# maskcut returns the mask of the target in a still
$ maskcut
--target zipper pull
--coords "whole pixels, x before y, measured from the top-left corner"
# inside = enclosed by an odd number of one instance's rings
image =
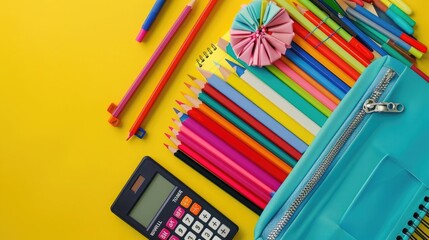
[[[381,112],[392,113],[400,113],[404,111],[404,107],[401,103],[385,102],[375,102],[375,100],[370,98],[366,100],[363,106],[363,110],[367,113]]]

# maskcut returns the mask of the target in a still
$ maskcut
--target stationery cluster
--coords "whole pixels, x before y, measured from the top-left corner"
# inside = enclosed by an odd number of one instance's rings
[[[390,13],[401,11],[397,6],[389,3],[388,11],[380,6],[381,1],[373,1],[374,6],[366,2],[364,8],[357,3],[345,0],[331,1],[301,0],[294,5],[283,0],[272,2],[258,0],[251,3],[257,5],[247,9],[243,8],[234,22],[231,32],[222,37],[216,45],[204,52],[197,61],[197,67],[205,80],[190,76],[193,82],[185,84],[196,96],[185,95],[187,103],[177,101],[182,110],[175,109],[178,118],[173,120],[177,127],[170,127],[171,133],[165,135],[172,141],[165,146],[179,158],[194,168],[257,213],[266,206],[272,195],[287,176],[306,150],[328,118],[362,73],[374,60],[386,55],[392,55],[428,81],[428,77],[415,66],[415,59],[421,57],[427,50],[426,46],[416,40],[404,32],[397,15]],[[268,27],[262,33],[255,29],[255,23],[269,22],[272,26],[282,12],[273,10],[277,7],[284,8],[293,20],[293,30],[295,34],[289,47],[284,47],[284,56],[266,66],[256,55],[255,46],[263,43],[263,33],[270,34]],[[370,8],[390,12],[385,16],[377,16],[366,9]],[[413,26],[411,18],[405,14],[399,15]],[[242,40],[256,32],[258,37],[250,37],[251,41]],[[262,14],[268,8],[276,14]],[[261,15],[256,15],[254,9],[261,9]],[[269,52],[264,58],[271,58]],[[250,65],[265,65],[264,67]]]
[[[141,126],[143,122],[149,113],[165,86],[167,84],[175,70],[196,37],[201,28],[209,16],[213,8],[214,8],[218,0],[210,0],[209,2],[195,23],[171,62],[164,74],[147,101],[129,131],[128,140],[134,135],[142,139],[146,132]],[[119,117],[135,93],[166,47],[192,10],[195,0],[191,0],[185,7],[172,26],[156,50],[128,90],[118,105],[111,103],[107,110],[111,115],[108,122],[113,126],[118,126],[120,122]],[[137,41],[141,41],[146,34],[148,30],[164,3],[164,0],[158,0],[154,6],[148,18],[143,25],[141,30],[137,38]]]

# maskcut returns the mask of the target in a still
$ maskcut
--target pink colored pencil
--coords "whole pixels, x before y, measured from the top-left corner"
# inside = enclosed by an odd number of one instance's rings
[[[225,171],[225,173],[229,175],[241,183],[258,196],[263,200],[268,202],[271,198],[270,194],[275,191],[266,185],[260,180],[246,171],[239,165],[216,148],[203,138],[199,136],[186,127],[182,127],[177,137],[178,140],[192,148],[196,149],[197,145],[204,151],[199,151],[200,154],[205,153],[205,157],[219,167]]]
[[[279,60],[280,61],[275,61],[273,64],[281,71],[288,76],[295,82],[304,89],[308,92],[324,105],[329,109],[332,111],[336,108],[336,104],[329,99],[329,98],[324,95],[317,89],[309,83],[294,71],[281,61]]]
[[[195,0],[191,0],[186,6],[173,25],[158,47],[145,66],[139,74],[120,102],[117,106],[113,103],[109,106],[108,110],[111,114],[109,121],[110,124],[114,126],[118,126],[120,121],[118,117],[124,109],[143,81],[149,72],[164,50],[191,11]]]
[[[127,140],[138,133],[140,134],[136,135],[141,138],[145,135],[146,131],[140,127],[143,122],[148,115],[153,106],[164,88],[183,57],[203,25],[206,21],[212,10],[216,4],[218,0],[210,0],[186,38],[182,45],[167,69],[165,73],[154,90],[133,124],[129,132]]]
[[[243,169],[264,182],[267,186],[273,189],[278,189],[280,183],[272,176],[256,165],[220,138],[215,135],[208,130],[193,119],[188,117],[187,119],[182,122],[183,126],[181,129],[184,127],[199,135],[209,142],[227,156],[243,168]]]
[[[205,152],[203,150],[192,148],[182,143],[177,146],[180,151],[181,151],[187,155],[199,164],[205,168],[216,176],[234,189],[252,202],[259,207],[263,209],[267,203],[262,200],[232,177],[230,176],[220,169],[215,166],[212,162],[208,160],[199,153]]]

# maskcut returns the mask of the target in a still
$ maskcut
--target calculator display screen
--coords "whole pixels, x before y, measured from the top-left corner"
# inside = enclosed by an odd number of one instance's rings
[[[159,174],[156,174],[150,184],[145,190],[130,212],[129,216],[131,217],[145,227],[147,227],[160,209],[176,186]]]

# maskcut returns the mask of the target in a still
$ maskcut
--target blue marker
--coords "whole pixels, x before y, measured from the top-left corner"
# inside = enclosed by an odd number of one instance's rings
[[[136,41],[141,42],[147,33],[147,32],[150,28],[152,24],[155,20],[160,11],[163,6],[165,2],[165,0],[157,0],[151,10],[145,21],[142,26],[140,31],[137,37],[136,36]]]

